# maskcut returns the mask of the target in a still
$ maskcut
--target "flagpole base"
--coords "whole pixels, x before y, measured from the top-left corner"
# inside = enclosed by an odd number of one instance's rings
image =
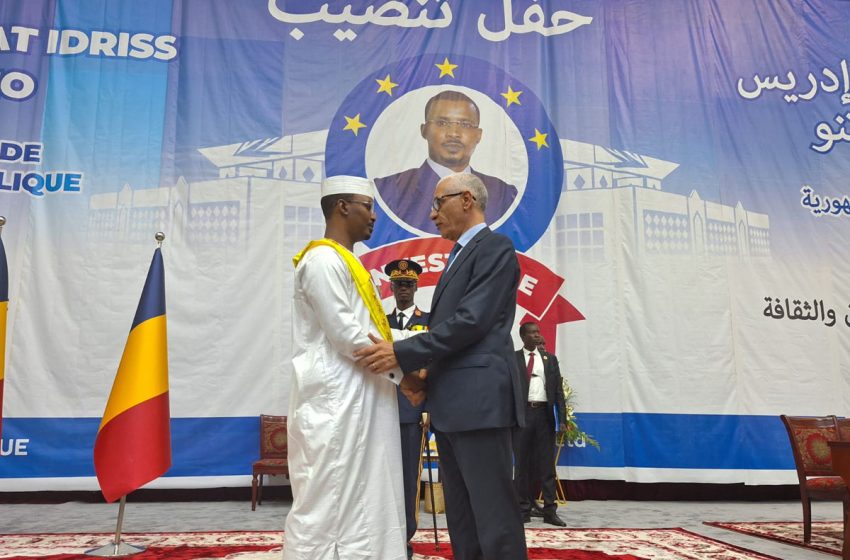
[[[113,542],[106,545],[86,551],[85,555],[89,556],[104,557],[118,557],[134,555],[144,551],[146,547],[132,545],[122,542],[116,544]]]

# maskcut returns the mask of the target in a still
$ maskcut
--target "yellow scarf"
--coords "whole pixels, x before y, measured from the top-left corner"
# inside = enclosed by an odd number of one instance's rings
[[[317,246],[328,246],[334,249],[343,259],[351,274],[358,292],[366,305],[371,318],[377,326],[380,334],[386,340],[392,342],[392,337],[389,324],[378,296],[370,275],[357,257],[338,243],[330,239],[325,238],[312,241],[300,252],[293,259],[293,263],[296,267],[306,253]]]

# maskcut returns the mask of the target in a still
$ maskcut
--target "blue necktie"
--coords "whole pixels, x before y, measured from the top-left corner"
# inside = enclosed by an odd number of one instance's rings
[[[460,251],[462,247],[459,243],[456,243],[449,254],[447,262],[446,269],[448,269],[457,255]]]

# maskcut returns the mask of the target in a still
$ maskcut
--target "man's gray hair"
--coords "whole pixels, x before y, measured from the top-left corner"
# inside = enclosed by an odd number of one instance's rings
[[[472,173],[455,173],[450,176],[457,187],[464,191],[469,191],[475,199],[475,204],[479,207],[482,212],[485,211],[488,200],[488,191],[482,180]]]

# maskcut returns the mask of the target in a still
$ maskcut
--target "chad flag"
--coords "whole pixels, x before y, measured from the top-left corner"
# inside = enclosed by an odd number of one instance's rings
[[[8,301],[8,271],[4,245],[0,237],[0,436],[2,436],[2,418],[5,360],[6,328]]]
[[[95,471],[103,494],[108,502],[113,502],[165,473],[171,466],[170,423],[164,273],[161,250],[156,248],[137,310],[98,432],[94,448]]]

